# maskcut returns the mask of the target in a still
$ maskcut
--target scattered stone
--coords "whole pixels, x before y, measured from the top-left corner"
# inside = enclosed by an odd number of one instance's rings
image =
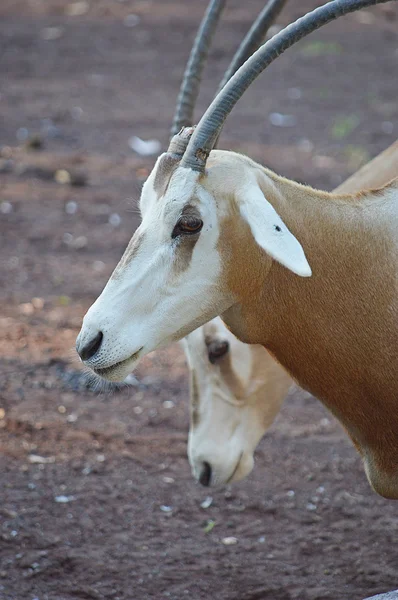
[[[55,502],[60,503],[68,503],[73,501],[76,499],[75,496],[71,495],[70,496],[62,495],[58,495],[60,496],[55,496]]]
[[[55,456],[45,457],[38,455],[32,454],[28,456],[28,459],[31,464],[43,464],[54,463],[55,461]]]
[[[287,95],[289,99],[296,100],[300,99],[302,97],[302,93],[301,89],[296,87],[292,87],[287,90]]]
[[[3,214],[9,214],[12,212],[13,208],[11,203],[6,201],[3,201],[0,205],[0,212]]]
[[[104,454],[98,454],[96,457],[96,461],[101,463],[104,462],[105,462],[106,458]]]
[[[4,408],[0,408],[0,420],[4,419],[6,414],[6,412]]]
[[[14,164],[13,160],[9,159],[1,159],[0,162],[0,174],[4,174],[13,172]]]
[[[384,133],[389,135],[393,133],[394,127],[394,126],[393,122],[389,121],[383,121],[381,124],[381,128],[383,132]]]
[[[121,219],[120,215],[116,213],[112,213],[109,217],[108,222],[114,227],[118,227],[121,223]]]
[[[129,14],[124,18],[123,23],[126,27],[133,27],[139,24],[141,20],[139,16],[135,14]]]
[[[140,406],[136,406],[133,408],[133,412],[138,415],[142,414],[143,412],[143,408]]]
[[[208,508],[212,505],[213,499],[211,496],[207,496],[201,503],[200,505],[203,509],[207,509]]]
[[[77,421],[78,420],[78,416],[74,413],[68,415],[66,419],[67,422],[69,423],[73,423]]]
[[[163,407],[169,409],[176,407],[174,402],[170,400],[167,400],[163,402]]]
[[[44,301],[43,299],[38,297],[33,297],[35,298],[32,298],[31,302],[33,306],[36,310],[40,310],[43,309],[44,305]]]
[[[87,236],[78,236],[77,238],[73,239],[70,245],[75,249],[79,250],[87,246],[88,241],[86,237]]]
[[[296,497],[295,496],[295,492],[293,490],[289,490],[286,495],[290,498]]]
[[[89,10],[90,6],[88,1],[86,0],[79,0],[81,1],[74,2],[70,4],[65,8],[65,12],[67,16],[71,16],[73,17],[86,15]]]
[[[297,121],[296,117],[293,115],[288,115],[275,112],[269,115],[269,120],[272,125],[278,127],[291,127],[295,125],[296,125]]]
[[[236,537],[226,537],[222,539],[222,543],[225,545],[233,545],[237,544],[238,540]]]
[[[163,505],[161,505],[160,508],[161,511],[167,513],[171,513],[173,509],[171,506]]]
[[[21,127],[17,129],[16,134],[17,140],[21,142],[25,142],[28,138],[29,134],[29,130],[25,127]]]
[[[77,202],[73,201],[68,201],[65,205],[65,212],[70,215],[72,215],[76,213],[78,205]]]
[[[21,313],[27,316],[29,316],[33,314],[34,312],[34,308],[32,304],[30,303],[24,303],[18,306]]]
[[[65,406],[61,405],[59,406],[58,407],[58,412],[61,414],[65,414],[67,409],[66,408]]]
[[[175,482],[175,480],[171,477],[164,476],[162,479],[163,479],[163,482],[170,484]]]
[[[265,543],[266,539],[265,536],[262,536],[258,538],[258,542],[261,543]]]
[[[309,511],[315,511],[317,508],[318,507],[314,504],[310,502],[308,504],[307,502],[306,509]]]
[[[62,27],[45,27],[47,28],[43,28],[40,32],[40,36],[43,40],[48,41],[53,41],[58,39],[62,36],[64,32],[64,28]]]
[[[73,119],[78,120],[80,120],[83,115],[83,109],[77,105],[70,110],[70,113]]]
[[[137,136],[133,136],[129,141],[129,147],[133,150],[138,154],[142,156],[150,156],[159,153],[161,149],[161,144],[159,140],[143,140]]]

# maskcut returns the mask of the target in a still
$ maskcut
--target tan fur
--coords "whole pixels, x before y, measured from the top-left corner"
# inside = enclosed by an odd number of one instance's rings
[[[220,250],[225,262],[225,283],[238,301],[222,318],[241,341],[263,344],[302,386],[323,401],[344,425],[364,457],[369,478],[376,491],[388,497],[398,497],[398,342],[397,249],[386,230],[386,222],[377,216],[388,206],[388,198],[398,187],[397,179],[377,193],[370,192],[353,195],[333,195],[291,182],[257,165],[245,157],[225,152],[213,152],[210,158],[208,176],[202,183],[219,201],[223,196],[229,208],[223,222]],[[233,188],[235,177],[243,178],[246,169],[255,170],[258,182],[265,196],[303,246],[314,275],[307,279],[300,278],[270,259],[256,244],[247,225],[236,216],[239,199],[234,197]]]

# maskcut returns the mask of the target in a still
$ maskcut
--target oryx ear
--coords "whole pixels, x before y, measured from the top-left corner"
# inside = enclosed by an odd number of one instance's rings
[[[240,200],[240,212],[242,216],[250,226],[254,238],[258,244],[273,258],[281,264],[296,274],[303,277],[308,277],[312,274],[311,269],[300,243],[289,230],[270,203],[267,200],[258,185],[254,184],[244,191],[244,195]]]

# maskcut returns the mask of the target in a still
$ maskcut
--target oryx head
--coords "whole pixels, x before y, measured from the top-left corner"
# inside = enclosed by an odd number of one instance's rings
[[[211,486],[239,481],[250,473],[254,464],[254,452],[259,441],[276,417],[291,384],[290,377],[262,346],[243,344],[228,329],[218,317],[184,337],[183,344],[190,371],[190,423],[188,453],[193,475],[202,485]]]
[[[99,297],[86,314],[77,342],[77,349],[83,361],[102,377],[113,380],[122,380],[145,354],[185,335],[238,302],[236,291],[230,284],[231,270],[244,268],[244,263],[233,265],[237,248],[247,247],[247,261],[261,255],[261,275],[265,276],[274,259],[299,276],[309,276],[311,272],[301,245],[276,212],[264,193],[255,167],[250,167],[249,160],[229,152],[212,151],[226,117],[245,90],[266,66],[283,51],[310,32],[333,19],[362,6],[374,4],[377,0],[333,0],[290,25],[254,53],[229,81],[210,106],[194,131],[185,128],[172,140],[169,150],[159,158],[142,191],[140,202],[142,221],[119,264]]]

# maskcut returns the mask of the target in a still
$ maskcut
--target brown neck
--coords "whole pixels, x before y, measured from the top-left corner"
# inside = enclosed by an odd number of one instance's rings
[[[300,278],[265,256],[248,234],[243,255],[239,247],[234,250],[234,264],[239,270],[230,282],[239,299],[237,304],[223,316],[227,324],[243,341],[263,344],[286,369],[299,384],[323,401],[345,426],[356,444],[364,448],[395,445],[395,456],[398,451],[398,415],[396,398],[398,393],[397,314],[395,269],[390,269],[396,258],[386,232],[386,223],[372,217],[372,206],[379,201],[363,196],[341,196],[333,198],[329,194],[312,190],[281,178],[267,171],[267,176],[272,178],[279,193],[272,194],[272,185],[262,191],[303,246],[314,275],[308,279]],[[252,269],[242,267],[248,253],[252,258]]]

